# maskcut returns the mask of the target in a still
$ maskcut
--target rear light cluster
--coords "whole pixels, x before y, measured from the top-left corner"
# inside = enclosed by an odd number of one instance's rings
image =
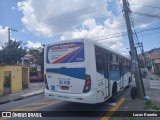
[[[47,81],[46,75],[46,73],[44,77],[45,85],[46,89],[49,89]]]
[[[90,91],[91,87],[91,79],[90,75],[86,75],[85,85],[84,86],[83,93],[86,93]]]

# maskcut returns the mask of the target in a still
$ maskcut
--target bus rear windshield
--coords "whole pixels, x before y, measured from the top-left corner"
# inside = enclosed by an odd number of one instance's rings
[[[50,64],[65,63],[83,62],[85,60],[84,57],[84,43],[82,42],[73,42],[69,43],[66,43],[62,44],[52,45],[47,47],[46,60],[47,63]]]

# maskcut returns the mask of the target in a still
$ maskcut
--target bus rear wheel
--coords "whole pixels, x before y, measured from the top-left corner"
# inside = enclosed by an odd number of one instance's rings
[[[117,86],[116,81],[113,85],[112,90],[112,99],[111,97],[112,101],[115,101],[117,97]]]
[[[132,99],[135,100],[137,97],[138,96],[137,89],[136,87],[132,87],[131,90],[130,94]]]

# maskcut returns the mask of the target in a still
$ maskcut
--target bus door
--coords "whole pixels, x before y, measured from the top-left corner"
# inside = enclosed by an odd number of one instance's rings
[[[110,94],[110,86],[109,73],[109,55],[107,54],[103,54],[104,70],[104,74],[105,82],[105,88],[106,96],[107,98]]]

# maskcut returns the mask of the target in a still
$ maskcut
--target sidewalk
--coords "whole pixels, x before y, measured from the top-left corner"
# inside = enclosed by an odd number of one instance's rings
[[[159,76],[156,74],[151,74],[149,71],[148,74],[146,78],[152,80],[160,80],[160,76]]]
[[[135,82],[133,81],[130,88],[128,89],[129,93],[126,97],[125,95],[125,101],[120,107],[117,111],[132,111],[131,113],[134,112],[142,112],[142,113],[146,111],[150,111],[154,113],[154,111],[160,111],[160,81],[158,77],[154,75],[149,75],[151,76],[147,76],[147,78],[143,79],[145,90],[146,95],[150,97],[151,101],[151,104],[146,104],[146,101],[144,100],[138,100],[140,99],[132,100],[131,96],[130,98],[130,93],[131,87],[135,86]],[[160,118],[158,117],[139,117],[133,116],[135,117],[118,117],[120,118],[114,117],[110,118],[110,120],[142,120],[140,119],[144,120],[148,120],[152,119],[156,120],[160,120]],[[149,84],[153,82],[152,81],[157,81],[157,82],[159,86],[156,87],[158,88],[152,88],[152,84]],[[121,116],[125,116],[125,112],[122,112],[124,113],[124,115]],[[149,79],[152,77],[154,79]]]
[[[8,103],[8,102],[20,100],[26,98],[33,96],[38,95],[43,93],[44,83],[43,82],[37,83],[39,82],[35,83],[30,83],[29,88],[23,90],[22,92],[13,94],[6,95],[0,96],[0,104]]]

